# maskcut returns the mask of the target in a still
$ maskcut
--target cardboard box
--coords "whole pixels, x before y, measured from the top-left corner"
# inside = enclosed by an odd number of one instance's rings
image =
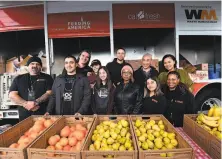
[[[153,59],[151,63],[151,67],[152,65],[155,69],[156,68],[157,71],[159,71],[159,60],[157,59]]]
[[[189,73],[189,75],[192,81],[207,80],[209,79],[208,72],[209,71],[202,71],[198,70],[194,73]]]
[[[0,56],[0,74],[4,74],[5,72],[5,62],[2,56]]]
[[[11,59],[7,60],[6,65],[6,73],[14,73],[16,71],[13,63],[14,60],[18,58],[16,57],[12,57]]]
[[[208,63],[203,63],[201,64],[196,65],[194,66],[198,69],[196,70],[208,71]]]

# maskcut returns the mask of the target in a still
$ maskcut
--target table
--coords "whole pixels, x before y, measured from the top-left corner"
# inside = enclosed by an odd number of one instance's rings
[[[181,127],[180,128],[176,128],[177,132],[186,140],[193,149],[195,152],[195,159],[212,159],[208,154],[193,141],[183,130]]]

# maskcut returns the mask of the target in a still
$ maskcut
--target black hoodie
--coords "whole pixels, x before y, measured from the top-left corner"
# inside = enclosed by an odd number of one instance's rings
[[[127,65],[131,65],[129,64],[124,61],[122,62],[124,63],[120,64],[117,62],[117,58],[116,58],[111,62],[109,62],[106,66],[109,71],[111,79],[111,81],[115,84],[113,85],[117,86],[117,83],[121,82],[121,70],[123,67],[123,66]]]

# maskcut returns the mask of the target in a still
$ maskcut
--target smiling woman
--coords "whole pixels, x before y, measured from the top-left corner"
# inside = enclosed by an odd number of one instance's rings
[[[188,74],[185,70],[180,69],[176,68],[177,63],[176,59],[173,55],[169,54],[165,55],[162,59],[162,63],[164,68],[165,68],[165,72],[162,72],[158,77],[160,81],[161,84],[163,85],[167,83],[167,76],[169,72],[175,71],[179,73],[181,80],[180,78],[180,82],[181,82],[186,85],[186,86],[192,93],[193,87],[193,83]]]
[[[183,118],[184,114],[190,114],[194,113],[195,103],[193,94],[189,91],[188,90],[184,84],[179,81],[181,81],[180,74],[176,71],[172,71],[168,73],[167,78],[167,85],[165,89],[164,93],[166,97],[167,103],[167,109],[165,115],[168,120],[176,127],[180,127],[183,126]]]
[[[142,99],[143,95],[140,91],[140,87],[135,82],[134,84],[133,73],[134,73],[132,67],[129,65],[124,65],[121,71],[122,80],[119,85],[118,83],[117,85],[114,96],[114,110],[116,114],[139,114],[141,110],[142,103]]]

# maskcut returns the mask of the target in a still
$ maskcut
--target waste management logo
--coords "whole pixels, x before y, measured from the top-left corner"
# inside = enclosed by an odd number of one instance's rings
[[[133,20],[148,21],[159,21],[160,19],[160,14],[158,13],[147,13],[143,10],[141,11],[140,11],[137,13],[133,14],[129,14],[128,17],[129,20]]]
[[[187,21],[187,23],[217,23],[218,21],[217,13],[215,9],[214,9],[210,6],[187,6],[181,5],[181,8],[185,9],[184,10]]]
[[[81,21],[78,21],[68,22],[68,30],[84,30],[92,28],[91,27],[91,22],[89,21],[84,20],[82,16],[80,20]]]

